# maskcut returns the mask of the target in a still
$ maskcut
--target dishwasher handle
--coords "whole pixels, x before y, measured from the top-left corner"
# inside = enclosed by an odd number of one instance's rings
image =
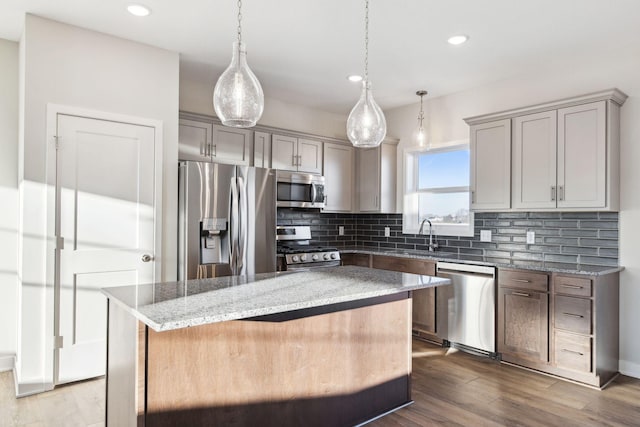
[[[446,262],[438,262],[436,268],[436,275],[441,272],[445,273],[458,274],[466,274],[481,275],[486,276],[495,277],[495,267],[486,266],[470,264],[462,264]]]
[[[436,276],[443,277],[454,277],[458,276],[463,277],[472,277],[490,279],[495,279],[495,275],[490,273],[482,273],[472,272],[460,271],[444,269],[440,269],[436,271]]]

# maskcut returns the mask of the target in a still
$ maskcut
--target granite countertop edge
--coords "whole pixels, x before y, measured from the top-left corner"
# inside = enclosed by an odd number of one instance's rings
[[[448,253],[427,253],[418,251],[384,248],[375,248],[356,246],[348,246],[346,247],[338,248],[341,253],[358,253],[376,255],[381,255],[415,259],[430,260],[442,262],[452,262],[464,264],[481,265],[503,268],[509,268],[525,270],[551,272],[555,273],[574,274],[594,276],[601,276],[618,272],[625,270],[623,266],[592,266],[575,269],[554,267],[552,266],[540,266],[521,264],[504,263],[471,259],[465,259],[463,255]]]
[[[157,332],[227,321],[245,319],[380,297],[431,287],[451,284],[449,279],[352,266],[322,269],[330,275],[320,279],[311,272],[291,272],[256,275],[232,286],[225,285],[228,277],[185,282],[172,282],[125,286],[113,288],[103,288],[102,292],[109,300]],[[154,289],[153,294],[161,294],[164,288],[175,294],[175,289],[191,284],[202,284],[206,289],[185,296],[180,294],[169,298],[149,301],[142,297],[150,289]],[[260,286],[261,292],[255,292]]]

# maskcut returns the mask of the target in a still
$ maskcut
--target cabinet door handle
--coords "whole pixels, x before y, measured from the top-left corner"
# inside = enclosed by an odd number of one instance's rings
[[[215,157],[217,157],[217,144],[213,144],[212,146],[213,150],[212,156]]]
[[[526,279],[511,279],[515,282],[526,283],[531,283],[531,281]]]
[[[472,191],[471,194],[471,202],[474,203],[476,202],[475,197],[475,191]]]
[[[556,199],[556,188],[555,186],[551,186],[551,201],[555,201]]]
[[[580,318],[585,318],[583,317],[585,316],[576,314],[564,312],[562,314],[569,317]]]
[[[559,196],[559,200],[562,201],[564,200],[564,188],[563,186],[559,186],[558,189]]]
[[[292,166],[297,166],[297,157],[296,155],[292,155]]]
[[[572,289],[583,289],[583,286],[571,285],[564,284],[560,284],[561,287]]]
[[[575,354],[582,356],[585,355],[581,352],[575,351],[567,349],[562,349],[561,351],[563,352]]]
[[[526,293],[517,292],[513,292],[512,295],[527,297],[530,297],[530,294]]]

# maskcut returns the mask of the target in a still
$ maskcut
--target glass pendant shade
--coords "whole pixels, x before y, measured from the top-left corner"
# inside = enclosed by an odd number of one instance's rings
[[[386,121],[383,113],[381,109],[375,101],[372,95],[370,81],[363,81],[362,92],[359,100],[351,111],[347,121],[347,135],[352,144],[356,147],[376,147],[382,142],[386,135]]]
[[[262,88],[257,78],[248,65],[246,59],[245,43],[233,42],[233,54],[231,63],[219,78],[214,89],[213,100],[214,108],[217,116],[225,126],[244,128],[253,127],[261,117],[264,109],[264,96]]]
[[[419,146],[424,146],[426,141],[426,136],[424,128],[421,126],[420,126],[417,132],[416,136],[416,140]]]

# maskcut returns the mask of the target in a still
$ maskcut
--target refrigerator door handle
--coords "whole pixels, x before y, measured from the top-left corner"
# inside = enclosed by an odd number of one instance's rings
[[[230,258],[229,263],[233,275],[237,275],[237,258],[238,236],[238,201],[237,180],[235,177],[231,179],[230,186],[230,218],[229,231],[230,235],[228,240],[229,246],[229,256]]]
[[[238,268],[238,274],[244,274],[244,262],[246,246],[248,221],[247,213],[247,206],[248,204],[246,190],[246,183],[244,177],[237,177],[238,184],[239,196],[239,218],[238,225],[239,231],[238,260],[237,258]]]

